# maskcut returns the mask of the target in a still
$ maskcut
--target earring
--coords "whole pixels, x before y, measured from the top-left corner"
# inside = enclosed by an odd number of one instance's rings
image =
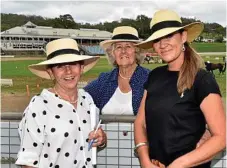
[[[183,53],[185,50],[185,46],[183,44],[182,49]]]

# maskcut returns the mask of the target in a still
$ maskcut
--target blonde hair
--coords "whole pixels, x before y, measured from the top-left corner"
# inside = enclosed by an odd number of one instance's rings
[[[106,53],[108,54],[106,54],[109,64],[111,64],[111,65],[116,67],[118,66],[115,59],[113,55],[114,55],[113,53],[115,48],[115,44],[117,43],[114,43],[110,45],[108,49],[107,47]],[[141,49],[133,45],[133,47],[135,47],[135,55],[136,63],[140,65],[141,64],[143,63],[145,57],[144,56],[142,53],[142,49]],[[136,43],[132,42],[130,42],[134,44]]]
[[[191,89],[192,86],[195,80],[196,75],[199,70],[203,67],[203,60],[201,56],[192,48],[188,42],[187,42],[183,45],[185,46],[184,61],[179,72],[179,75],[177,83],[177,89],[179,94],[183,93],[186,89]]]

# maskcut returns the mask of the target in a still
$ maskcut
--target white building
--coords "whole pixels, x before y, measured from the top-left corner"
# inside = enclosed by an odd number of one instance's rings
[[[67,29],[57,28],[42,26],[38,26],[29,21],[24,25],[15,27],[5,31],[1,32],[1,48],[4,52],[11,51],[43,51],[44,48],[46,43],[53,40],[61,38],[65,38],[69,37],[74,39],[81,45],[93,46],[93,45],[97,47],[100,41],[107,40],[105,39],[109,39],[112,37],[112,33],[111,33],[107,31],[103,31],[96,29]]]

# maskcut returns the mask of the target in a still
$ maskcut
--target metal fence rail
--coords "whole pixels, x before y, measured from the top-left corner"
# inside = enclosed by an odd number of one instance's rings
[[[100,117],[104,124],[103,129],[106,131],[108,139],[107,147],[103,150],[98,153],[97,168],[139,168],[139,162],[137,158],[135,158],[133,151],[134,146],[133,123],[135,116],[102,115]],[[19,149],[20,142],[19,137],[17,131],[18,123],[21,118],[21,114],[17,113],[2,113],[1,116],[2,121],[1,122],[1,168],[13,168],[17,167],[14,164],[17,153]],[[222,151],[212,162],[212,168],[226,168],[226,151]]]

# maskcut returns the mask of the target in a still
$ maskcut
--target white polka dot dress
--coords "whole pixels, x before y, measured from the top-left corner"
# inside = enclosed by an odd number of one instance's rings
[[[19,132],[21,140],[21,145],[17,160],[15,164],[18,165],[25,165],[34,167],[45,168],[53,167],[54,168],[92,168],[91,157],[91,150],[88,152],[88,135],[91,130],[90,119],[90,105],[94,103],[90,95],[82,89],[78,90],[78,101],[76,109],[68,102],[59,98],[58,96],[46,89],[44,89],[40,95],[34,96],[25,111],[22,119],[19,125]]]

